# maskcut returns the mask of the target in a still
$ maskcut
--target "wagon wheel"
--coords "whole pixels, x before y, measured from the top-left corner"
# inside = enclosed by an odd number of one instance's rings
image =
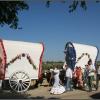
[[[11,77],[9,79],[9,83],[12,90],[18,93],[19,93],[27,91],[30,85],[31,81],[30,77],[28,76],[29,75],[24,72],[20,71],[17,72],[13,73]]]

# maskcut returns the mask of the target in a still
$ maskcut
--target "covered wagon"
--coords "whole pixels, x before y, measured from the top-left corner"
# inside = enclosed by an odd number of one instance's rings
[[[29,87],[31,83],[31,80],[36,80],[40,78],[42,74],[42,60],[44,49],[44,45],[41,43],[36,43],[26,42],[18,41],[4,40],[0,40],[0,57],[2,60],[2,67],[0,67],[0,79],[3,80],[9,80],[9,82],[11,89],[12,89],[16,92],[22,92],[26,91]]]
[[[99,52],[97,47],[89,45],[82,44],[69,42],[67,43],[66,43],[64,52],[65,54],[65,62],[68,64],[69,68],[70,66],[73,71],[75,67],[78,66],[79,66],[83,69],[84,69],[86,64],[87,64],[88,60],[91,59],[92,61],[92,63],[95,67],[95,63],[97,58],[98,52]]]

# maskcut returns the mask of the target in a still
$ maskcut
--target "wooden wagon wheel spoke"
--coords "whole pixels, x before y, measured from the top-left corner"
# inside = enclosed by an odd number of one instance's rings
[[[25,87],[23,87],[23,84],[20,84],[20,87],[21,91],[25,89]]]
[[[23,79],[22,77],[23,81],[28,80],[30,79],[28,77],[24,77]]]
[[[13,87],[15,86],[19,83],[14,82],[16,83],[11,86]],[[11,82],[11,84],[12,84],[12,83]]]
[[[25,74],[22,74],[21,78],[23,79],[25,76]]]
[[[17,83],[17,80],[11,80],[11,83]]]
[[[29,81],[28,77],[27,79],[23,79],[23,82],[28,81]]]
[[[18,85],[17,83],[14,89],[14,87],[13,85],[13,89],[17,90],[15,89],[17,89]]]
[[[23,89],[22,84],[20,84],[20,87],[22,91]]]
[[[29,81],[23,81],[23,83],[29,83]]]
[[[18,83],[18,92],[19,92],[23,90],[21,85],[22,84]]]
[[[21,84],[24,89],[25,89],[25,86],[22,84]]]
[[[18,79],[17,75],[15,73],[13,76],[13,79],[15,75],[15,79]]]
[[[24,83],[22,83],[23,85],[27,87],[28,85]]]

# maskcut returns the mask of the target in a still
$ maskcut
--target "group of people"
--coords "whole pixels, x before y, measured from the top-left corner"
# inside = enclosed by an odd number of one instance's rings
[[[97,91],[98,90],[98,86],[100,77],[100,68],[99,66],[96,70],[95,68],[92,64],[92,60],[90,58],[89,61],[88,61],[86,66],[85,64],[85,69],[82,69],[81,66],[76,66],[73,71],[67,64],[65,64],[63,69],[61,70],[56,67],[52,72],[52,76],[51,79],[53,79],[52,82],[53,80],[52,85],[53,85],[50,91],[51,94],[61,94],[67,91],[73,91],[73,89],[78,88],[82,89],[86,89],[86,87],[88,87],[88,91],[91,92],[93,89],[94,87]],[[95,81],[95,75],[96,77],[96,84],[93,84],[94,79]],[[63,73],[63,74],[61,73],[62,71]],[[62,75],[64,76],[61,76]]]
[[[55,94],[60,94],[65,92],[66,91],[72,91],[73,90],[72,87],[72,78],[73,74],[72,76],[73,73],[71,69],[67,66],[67,64],[64,66],[67,68],[65,68],[61,70],[60,70],[56,67],[52,72],[51,70],[51,75],[50,79],[48,78],[47,79],[48,82],[50,83],[50,85],[54,85],[53,86],[50,91],[50,93]],[[50,80],[48,81],[48,79]]]
[[[62,69],[57,68],[57,67],[49,73],[48,73],[47,77],[48,75],[47,80],[48,82],[52,87],[50,91],[51,94],[61,94],[67,91],[73,91],[73,89],[78,88],[82,89],[87,86],[90,93],[92,91],[93,85],[97,91],[98,90],[100,75],[100,66],[97,67],[93,66],[92,61],[90,58],[89,60],[85,66],[84,70],[83,68],[82,70],[81,66],[75,66],[74,70],[70,68],[67,64],[68,63],[65,63]],[[0,59],[0,67],[2,70],[2,59]],[[0,80],[0,90],[2,87],[2,80]],[[96,84],[93,84],[93,82],[96,75]],[[1,73],[0,71],[0,75],[1,77],[4,72],[3,70]]]

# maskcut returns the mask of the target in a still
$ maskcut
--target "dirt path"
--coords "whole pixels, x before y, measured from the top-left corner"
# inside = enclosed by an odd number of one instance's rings
[[[48,91],[52,88],[48,86],[47,85],[47,84],[40,86],[37,88],[28,90],[26,93],[27,94],[17,94],[13,93],[9,90],[5,90],[2,92],[0,92],[0,99],[23,99],[27,98],[34,99],[100,99],[100,87],[98,91],[95,91],[95,90],[91,92],[84,91],[80,90],[74,90],[70,92],[66,92],[62,94],[58,95],[56,95],[50,94],[50,91]]]
[[[96,99],[100,98],[99,94],[100,96],[99,92],[100,94],[100,90],[98,91],[94,91],[90,92],[79,90],[75,90],[70,92],[66,92],[62,94],[58,95],[49,94],[51,93],[49,91],[51,87],[47,87],[41,86],[39,88],[32,90],[28,91],[29,94],[32,94],[27,98],[37,99],[35,98],[40,99],[93,99],[91,98]]]

